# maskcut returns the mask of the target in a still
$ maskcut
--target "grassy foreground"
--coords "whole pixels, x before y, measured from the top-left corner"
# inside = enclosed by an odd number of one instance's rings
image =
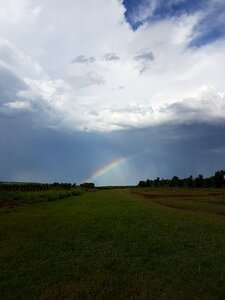
[[[3,207],[0,212],[0,300],[33,299],[38,300],[67,299],[202,299],[225,299],[225,216],[225,204],[224,191],[218,193],[218,190],[156,190],[139,189],[135,190],[107,190],[85,193],[81,195],[51,202],[46,202],[28,206],[16,206],[12,208]]]

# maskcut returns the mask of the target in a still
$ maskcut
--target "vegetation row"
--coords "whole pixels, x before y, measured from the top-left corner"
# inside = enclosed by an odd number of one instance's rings
[[[200,174],[195,178],[191,176],[187,178],[180,179],[178,176],[174,176],[170,179],[166,179],[157,177],[156,179],[152,180],[148,179],[145,181],[141,181],[138,183],[138,187],[151,187],[155,188],[160,187],[178,187],[199,188],[207,188],[214,187],[218,188],[225,187],[225,181],[224,177],[225,175],[225,171],[221,170],[216,172],[215,172],[214,176],[208,177],[209,178],[204,178],[202,174]]]

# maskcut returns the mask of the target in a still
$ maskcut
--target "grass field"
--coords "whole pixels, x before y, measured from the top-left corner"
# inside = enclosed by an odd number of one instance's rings
[[[55,201],[38,203],[27,205],[5,206],[0,209],[0,300],[32,299],[36,300],[69,299],[225,299],[225,190],[215,189],[204,190],[200,189],[124,189],[122,190],[102,190],[84,193],[78,196]]]

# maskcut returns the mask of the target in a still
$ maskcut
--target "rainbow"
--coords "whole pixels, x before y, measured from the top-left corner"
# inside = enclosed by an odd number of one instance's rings
[[[91,176],[87,178],[84,182],[87,182],[92,181],[96,179],[100,176],[117,167],[127,161],[130,158],[128,158],[121,157],[114,160],[100,168],[95,171]]]

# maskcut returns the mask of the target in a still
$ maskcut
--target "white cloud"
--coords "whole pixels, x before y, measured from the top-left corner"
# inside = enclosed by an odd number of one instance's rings
[[[29,1],[25,0],[0,0],[0,4],[1,8],[0,13],[0,20],[3,24],[5,23],[17,25],[20,22],[28,21],[28,22],[32,21],[37,18],[40,14],[42,10],[42,6],[29,5]]]
[[[26,105],[36,111],[36,122],[46,126],[62,127],[71,130],[116,130],[128,127],[143,127],[168,122],[189,122],[198,121],[207,122],[225,119],[224,97],[225,57],[224,58],[225,41],[221,40],[197,49],[186,47],[195,35],[194,29],[200,17],[198,14],[158,21],[151,25],[144,25],[134,32],[124,19],[124,8],[120,1],[114,0],[79,1],[25,0],[0,1],[1,9],[0,18],[0,61],[17,75],[27,88],[16,89],[7,101],[6,109],[25,109]],[[203,97],[200,91],[202,86],[207,87]],[[8,82],[8,90],[12,89],[13,82]],[[14,19],[10,21],[9,14],[15,15]]]
[[[5,107],[7,107],[11,109],[22,110],[30,110],[31,108],[31,106],[29,102],[21,101],[13,101],[15,102],[11,102],[5,103]]]

